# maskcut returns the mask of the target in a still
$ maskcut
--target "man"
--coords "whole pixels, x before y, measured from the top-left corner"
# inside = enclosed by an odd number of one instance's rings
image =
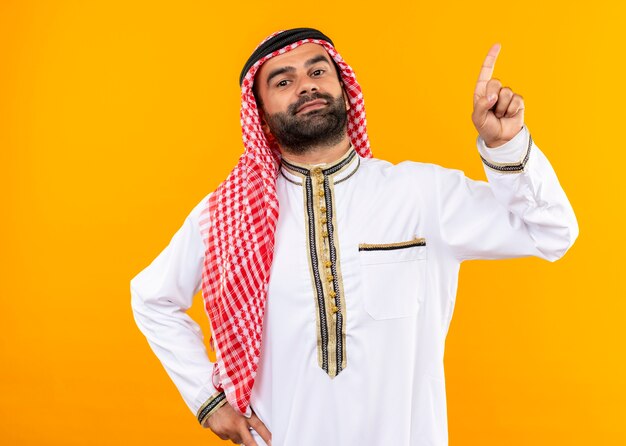
[[[242,127],[246,151],[220,188],[206,196],[192,211],[164,251],[131,281],[132,304],[136,322],[201,424],[212,429],[220,438],[247,445],[447,445],[447,428],[443,358],[445,339],[454,307],[459,265],[464,260],[535,255],[553,261],[564,255],[579,234],[574,213],[548,161],[534,143],[523,121],[524,100],[491,76],[500,45],[493,45],[486,58],[475,87],[473,121],[479,133],[477,145],[490,182],[470,181],[459,171],[408,161],[395,165],[370,157],[362,92],[351,69],[336,51],[330,39],[316,29],[300,28],[273,34],[259,45],[242,70]],[[217,361],[213,364],[207,359],[201,331],[185,312],[201,287],[206,304]]]

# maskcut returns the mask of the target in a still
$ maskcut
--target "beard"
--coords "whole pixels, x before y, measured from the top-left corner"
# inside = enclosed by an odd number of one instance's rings
[[[340,142],[346,136],[347,112],[342,94],[335,98],[331,94],[317,93],[307,96],[303,96],[295,103],[290,105],[286,112],[279,112],[271,115],[266,113],[265,118],[273,136],[281,147],[287,152],[298,155],[308,152],[315,148],[331,146]],[[302,105],[316,99],[324,99],[328,104],[324,107],[312,110],[303,114],[297,115],[297,111]]]

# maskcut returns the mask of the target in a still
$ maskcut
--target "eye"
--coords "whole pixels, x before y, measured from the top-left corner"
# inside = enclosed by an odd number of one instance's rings
[[[288,81],[286,80],[282,80],[280,81],[275,85],[278,87],[285,87],[287,85]]]
[[[325,70],[321,69],[317,69],[312,72],[313,77],[314,76],[319,76],[325,72]]]

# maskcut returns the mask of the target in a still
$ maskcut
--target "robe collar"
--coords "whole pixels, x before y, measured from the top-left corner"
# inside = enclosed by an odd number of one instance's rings
[[[313,175],[322,175],[326,177],[335,184],[339,183],[346,180],[354,174],[360,165],[360,157],[352,145],[341,158],[331,163],[313,164],[305,164],[288,161],[281,159],[280,171],[281,175],[290,182],[298,185],[302,185],[302,181],[307,177]]]

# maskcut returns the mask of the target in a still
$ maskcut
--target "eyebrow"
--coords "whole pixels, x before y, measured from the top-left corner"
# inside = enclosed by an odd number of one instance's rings
[[[282,74],[295,71],[295,68],[292,66],[284,66],[286,67],[281,67],[274,70],[270,72],[267,79],[267,83],[268,87],[273,78]],[[305,62],[305,67],[309,67],[319,62],[327,62],[330,66],[330,62],[326,56],[320,54],[310,59]]]

